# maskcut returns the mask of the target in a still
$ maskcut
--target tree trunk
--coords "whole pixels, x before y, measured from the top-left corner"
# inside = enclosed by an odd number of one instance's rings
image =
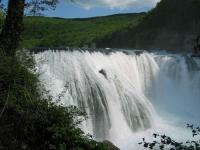
[[[6,55],[11,56],[15,56],[16,50],[20,39],[20,35],[22,31],[23,27],[23,18],[24,10],[25,0],[9,0],[8,5],[8,11],[6,17],[1,34],[0,35],[0,48]]]

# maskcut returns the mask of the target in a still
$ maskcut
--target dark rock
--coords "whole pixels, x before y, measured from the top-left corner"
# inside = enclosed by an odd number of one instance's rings
[[[100,69],[102,70],[99,70],[99,74],[100,72],[107,80],[107,75],[105,70],[104,69]]]
[[[107,150],[121,150],[119,148],[114,145],[109,141],[106,140],[102,142],[107,148]]]

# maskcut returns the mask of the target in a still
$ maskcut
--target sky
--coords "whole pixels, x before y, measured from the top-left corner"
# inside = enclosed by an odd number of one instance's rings
[[[60,0],[59,4],[58,4],[56,9],[54,10],[44,12],[45,15],[51,17],[73,18],[84,18],[98,16],[102,16],[114,14],[123,13],[128,13],[141,12],[148,11],[154,7],[159,0],[71,0],[74,2],[73,3],[66,0]]]

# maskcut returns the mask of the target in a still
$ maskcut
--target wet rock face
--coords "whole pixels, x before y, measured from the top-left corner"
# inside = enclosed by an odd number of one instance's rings
[[[119,148],[114,145],[109,141],[106,140],[102,142],[105,146],[107,149],[108,150],[121,150]]]
[[[105,70],[104,69],[100,69],[102,70],[99,70],[99,74],[100,72],[107,80],[107,74]]]

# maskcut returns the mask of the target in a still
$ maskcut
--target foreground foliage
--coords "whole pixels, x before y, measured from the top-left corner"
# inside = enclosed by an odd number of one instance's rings
[[[104,149],[108,149],[106,145],[102,143],[99,143],[86,136],[83,132],[78,126],[82,120],[85,114],[81,112],[75,107],[65,107],[52,102],[52,97],[48,96],[48,92],[42,89],[41,85],[38,79],[37,75],[33,74],[34,68],[34,64],[31,60],[31,57],[27,57],[18,59],[15,57],[4,56],[0,53],[0,149],[4,149],[15,150],[19,149],[36,150],[47,150],[45,149],[62,150],[70,149],[77,150]],[[29,66],[29,69],[26,67]]]
[[[185,142],[178,142],[174,140],[170,137],[165,135],[161,135],[154,133],[153,136],[156,139],[152,142],[146,142],[145,138],[143,138],[143,141],[137,144],[141,144],[146,148],[151,149],[168,150],[200,150],[200,140],[193,140],[189,139]],[[193,137],[198,136],[200,135],[200,127],[194,127],[194,125],[187,124],[187,128],[191,129]]]

